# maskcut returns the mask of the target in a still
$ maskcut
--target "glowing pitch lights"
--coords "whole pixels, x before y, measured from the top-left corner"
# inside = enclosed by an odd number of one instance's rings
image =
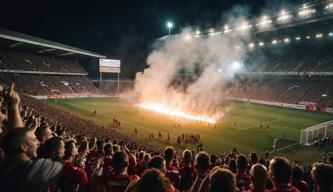
[[[285,23],[290,21],[292,17],[292,16],[288,11],[284,10],[280,11],[280,12],[277,18],[277,22],[280,23]]]
[[[167,25],[168,31],[170,33],[168,33],[170,37],[171,32],[171,28],[173,28],[173,23],[169,21],[168,21],[166,25]]]
[[[250,48],[254,48],[255,46],[255,44],[253,43],[251,43],[247,46]]]
[[[231,66],[231,70],[234,72],[236,72],[242,69],[243,65],[244,64],[238,61],[234,61],[236,62],[233,62]]]
[[[329,3],[329,4],[326,5],[328,6],[325,6],[325,9],[329,11],[333,11],[333,3]]]
[[[302,9],[298,12],[298,16],[302,18],[307,17],[311,17],[315,12],[316,14],[316,10],[314,9],[302,8],[304,9]]]
[[[256,25],[260,28],[267,28],[271,26],[272,22],[272,21],[268,16],[264,15],[265,16],[262,16],[258,23]]]
[[[232,31],[228,25],[225,25],[224,28],[224,33],[228,33]]]
[[[237,29],[240,31],[245,31],[250,29],[251,27],[252,29],[252,25],[245,21],[246,22],[241,23],[239,27]]]
[[[294,40],[298,42],[299,42],[303,39],[310,40],[311,38],[311,36],[307,35],[309,36],[300,37],[302,36],[297,36],[294,38],[285,37],[285,38],[280,40],[276,39],[274,39],[269,43],[270,42],[258,41],[256,45],[255,43],[253,42],[248,44],[248,48],[253,49],[257,46],[260,47],[268,46],[273,45],[273,46],[280,43],[284,43],[286,44],[290,43]],[[313,36],[313,38],[319,39],[327,37],[328,38],[333,38],[333,32],[331,32],[327,33],[327,35],[323,33],[318,33]],[[240,47],[235,47],[238,48]]]

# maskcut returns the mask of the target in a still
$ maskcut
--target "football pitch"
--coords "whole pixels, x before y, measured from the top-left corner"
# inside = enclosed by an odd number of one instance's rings
[[[116,98],[80,98],[82,99],[50,100],[51,104],[57,105],[70,111],[75,115],[103,126],[114,129],[129,136],[141,139],[148,139],[149,134],[153,133],[156,139],[149,139],[154,143],[158,145],[173,145],[179,148],[189,148],[194,149],[195,145],[180,146],[176,145],[176,138],[184,134],[200,134],[200,141],[204,144],[206,151],[211,153],[220,154],[224,152],[229,152],[232,148],[236,148],[240,151],[246,154],[252,151],[262,154],[266,151],[272,151],[272,147],[274,139],[278,139],[277,148],[286,148],[277,152],[276,155],[284,155],[291,159],[296,159],[306,161],[318,160],[325,151],[332,152],[333,148],[332,145],[321,150],[314,147],[306,147],[298,144],[301,130],[310,126],[333,119],[333,115],[329,114],[292,109],[244,102],[226,101],[221,104],[221,110],[228,109],[223,118],[218,121],[216,126],[206,123],[188,120],[176,117],[168,116],[154,112],[149,111],[137,107],[127,100]],[[121,124],[120,128],[113,124],[113,118],[120,120]],[[168,132],[171,138],[170,144],[165,140]],[[162,132],[162,139],[157,138],[157,132]],[[136,127],[138,131],[137,136],[134,131]],[[94,110],[97,111],[96,115],[92,115]]]

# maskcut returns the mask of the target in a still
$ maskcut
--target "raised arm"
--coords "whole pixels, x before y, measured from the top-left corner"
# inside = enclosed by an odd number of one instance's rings
[[[23,128],[24,126],[22,119],[20,115],[19,105],[20,103],[20,98],[18,94],[14,89],[14,83],[11,83],[6,89],[3,96],[8,106],[8,118],[7,129],[19,128]]]

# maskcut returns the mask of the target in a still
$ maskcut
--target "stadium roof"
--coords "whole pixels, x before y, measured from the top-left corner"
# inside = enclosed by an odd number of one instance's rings
[[[106,56],[101,54],[81,49],[66,45],[54,42],[36,37],[25,34],[20,33],[2,29],[0,29],[0,39],[3,40],[11,41],[10,45],[7,46],[12,48],[25,45],[33,46],[31,47],[35,48],[40,53],[46,53],[51,54],[49,53],[55,52],[57,56],[63,56],[72,55],[74,54],[86,56],[98,58],[106,58]]]

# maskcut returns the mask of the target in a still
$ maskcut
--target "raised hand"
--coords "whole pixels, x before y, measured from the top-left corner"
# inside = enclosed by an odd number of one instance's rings
[[[3,95],[3,96],[8,105],[18,105],[20,102],[20,98],[18,94],[14,89],[15,85],[16,84],[12,83],[4,90]]]

